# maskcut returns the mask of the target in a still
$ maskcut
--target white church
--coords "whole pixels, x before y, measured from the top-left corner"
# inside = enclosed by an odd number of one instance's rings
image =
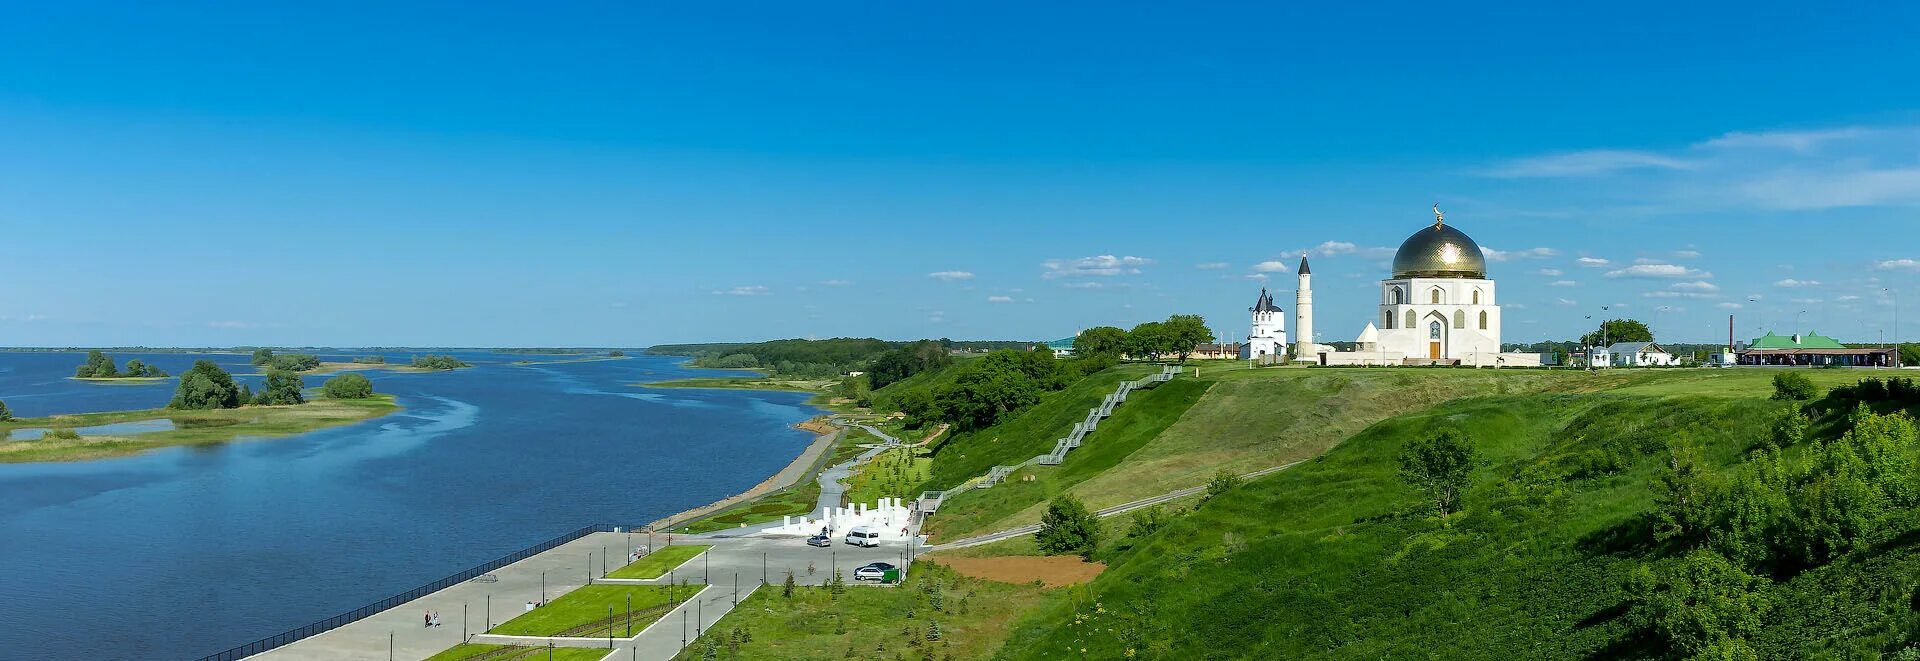
[[[1304,255],[1299,265],[1295,309],[1295,339],[1291,360],[1323,365],[1408,365],[1539,366],[1538,353],[1504,353],[1500,351],[1501,317],[1494,281],[1487,277],[1485,255],[1471,237],[1447,224],[1436,204],[1434,224],[1418,231],[1403,242],[1392,261],[1392,276],[1380,282],[1379,314],[1358,333],[1353,351],[1337,351],[1332,346],[1313,343],[1311,270]],[[1256,305],[1245,358],[1274,362],[1280,359],[1287,344],[1280,311],[1264,289]],[[1270,346],[1277,347],[1266,359],[1261,352]]]

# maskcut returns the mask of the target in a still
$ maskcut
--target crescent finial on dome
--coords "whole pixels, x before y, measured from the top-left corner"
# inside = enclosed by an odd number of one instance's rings
[[[1437,202],[1433,206],[1434,214],[1436,218],[1435,226],[1436,228],[1444,226],[1444,214],[1439,208]]]

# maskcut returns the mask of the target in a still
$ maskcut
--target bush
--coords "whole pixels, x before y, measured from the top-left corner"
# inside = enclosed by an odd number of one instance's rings
[[[310,354],[283,354],[272,356],[266,364],[268,370],[303,371],[319,368],[320,364],[318,357]]]
[[[274,353],[271,349],[265,348],[258,348],[252,353],[251,364],[258,366],[267,365],[274,357]]]
[[[386,360],[384,356],[373,355],[375,356],[361,356],[352,358],[352,362],[358,364],[373,364],[378,365],[385,364]]]
[[[1459,508],[1460,498],[1470,483],[1474,457],[1464,433],[1453,429],[1444,429],[1425,438],[1413,441],[1404,448],[1399,458],[1401,479],[1424,493],[1443,519]]]
[[[1782,372],[1775,375],[1772,380],[1774,391],[1771,399],[1790,401],[1803,401],[1813,399],[1816,393],[1815,387],[1806,375],[1796,372]]]
[[[1101,533],[1101,525],[1097,517],[1076,498],[1069,494],[1062,494],[1052,500],[1043,516],[1040,529],[1035,537],[1040,550],[1052,555],[1077,554],[1089,560],[1097,547]]]
[[[10,421],[14,419],[14,417],[10,410],[3,401],[0,401],[0,421]]]
[[[59,428],[48,430],[43,436],[43,438],[61,440],[78,440],[82,437],[75,429],[67,428]]]
[[[335,399],[363,399],[373,396],[372,384],[368,378],[360,374],[349,373],[336,376],[329,379],[323,383],[322,390],[327,397]]]
[[[230,374],[211,361],[199,359],[181,378],[174,397],[168,404],[167,408],[193,410],[205,410],[240,407],[243,403],[240,390],[235,384]]]
[[[131,377],[160,378],[168,376],[167,373],[152,365],[137,359],[132,359],[127,364],[124,376]]]
[[[1202,498],[1202,502],[1208,501],[1218,496],[1222,495],[1241,485],[1241,478],[1231,470],[1221,468],[1209,482]]]

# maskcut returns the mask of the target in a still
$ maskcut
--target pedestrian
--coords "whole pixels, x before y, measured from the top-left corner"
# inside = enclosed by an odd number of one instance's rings
[[[432,623],[432,616],[430,611],[428,611],[423,613],[423,628],[430,627]]]

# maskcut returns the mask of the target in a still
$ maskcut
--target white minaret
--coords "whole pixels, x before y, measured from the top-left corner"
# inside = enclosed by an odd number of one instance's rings
[[[1296,319],[1294,332],[1296,333],[1296,349],[1294,359],[1299,360],[1315,360],[1316,352],[1313,343],[1311,274],[1306,255],[1303,254],[1298,271],[1298,288],[1296,294]]]

